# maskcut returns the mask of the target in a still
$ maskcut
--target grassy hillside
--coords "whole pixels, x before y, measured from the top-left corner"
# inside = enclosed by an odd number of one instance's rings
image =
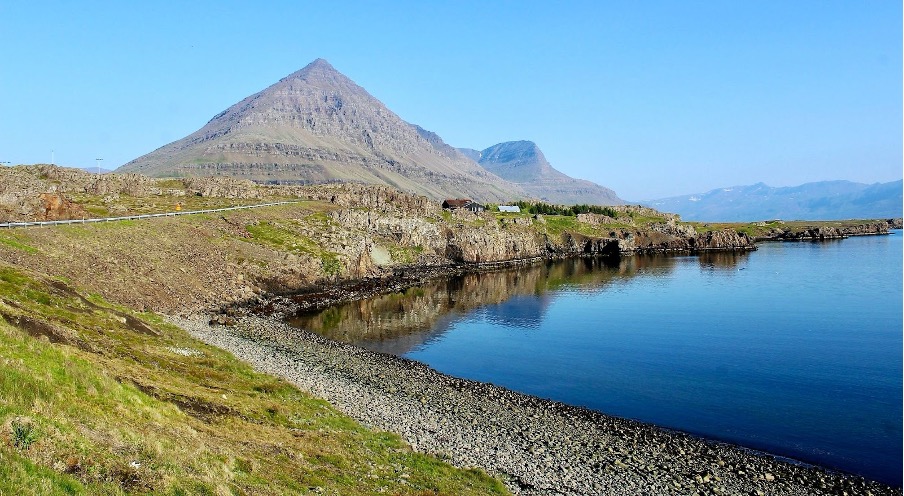
[[[185,332],[150,313],[137,314],[94,295],[84,295],[65,283],[3,264],[0,268],[0,494],[119,494],[123,493],[200,494],[491,494],[505,493],[500,483],[479,472],[455,469],[432,457],[411,452],[395,435],[368,431],[324,403],[279,380],[255,372],[226,353],[193,340]]]

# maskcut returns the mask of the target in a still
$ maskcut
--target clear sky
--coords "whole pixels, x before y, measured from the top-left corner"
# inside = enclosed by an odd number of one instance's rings
[[[743,1],[714,0],[546,2],[507,1],[315,2],[23,2],[0,0],[0,161],[23,163],[51,162],[72,166],[100,165],[111,169],[199,129],[217,113],[322,56],[406,120],[438,133],[449,145],[481,149],[505,140],[535,140],[556,169],[615,189],[623,199],[639,200],[707,191],[719,187],[763,182],[776,187],[837,178],[869,183],[902,178],[902,2],[898,0]]]

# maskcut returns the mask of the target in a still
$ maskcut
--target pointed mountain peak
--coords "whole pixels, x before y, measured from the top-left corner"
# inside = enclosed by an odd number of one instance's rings
[[[306,71],[311,72],[315,71],[332,72],[338,72],[328,61],[322,58],[317,58],[302,69],[302,71]]]
[[[349,78],[337,70],[326,59],[318,58],[299,70],[283,78],[280,82],[298,79],[314,82],[329,82],[342,81],[346,83],[353,83]]]
[[[324,59],[316,59],[303,68],[283,78],[276,83],[234,104],[214,117],[201,130],[124,165],[120,171],[137,171],[156,175],[175,174],[229,175],[267,182],[312,183],[347,181],[383,184],[437,198],[469,197],[479,201],[498,201],[525,196],[522,188],[491,174],[450,147],[436,134],[406,122]]]

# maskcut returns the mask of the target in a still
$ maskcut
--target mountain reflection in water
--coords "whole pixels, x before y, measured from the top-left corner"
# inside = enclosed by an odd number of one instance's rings
[[[392,293],[332,307],[319,311],[300,314],[289,320],[290,325],[315,332],[333,340],[354,344],[375,351],[401,356],[443,335],[458,321],[475,311],[480,311],[486,319],[498,325],[527,330],[536,329],[543,320],[547,309],[559,293],[572,291],[593,292],[602,290],[614,282],[642,274],[646,276],[668,275],[676,265],[678,258],[670,256],[635,256],[621,259],[617,264],[595,259],[573,259],[544,263],[492,272],[473,273],[433,281],[400,293]],[[734,270],[745,261],[748,253],[708,253],[698,257],[702,269],[709,270]]]

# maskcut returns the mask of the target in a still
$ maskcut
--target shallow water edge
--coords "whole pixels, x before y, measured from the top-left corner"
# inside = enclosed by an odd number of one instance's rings
[[[490,384],[449,377],[417,362],[340,343],[288,326],[277,317],[241,316],[230,326],[209,325],[207,317],[173,318],[174,322],[205,342],[226,349],[263,372],[276,375],[327,401],[367,426],[400,434],[416,450],[433,453],[461,467],[479,467],[501,478],[515,494],[541,495],[639,494],[687,494],[698,492],[709,494],[901,494],[901,490],[857,477],[790,462],[738,447],[507,390]]]

